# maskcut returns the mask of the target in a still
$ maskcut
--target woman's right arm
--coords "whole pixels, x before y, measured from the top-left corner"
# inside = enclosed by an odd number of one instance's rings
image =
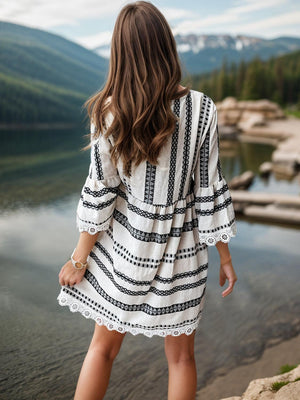
[[[207,95],[203,100],[203,104],[200,115],[203,121],[206,121],[205,128],[200,132],[201,142],[196,166],[194,172],[195,207],[198,218],[198,226],[200,242],[204,242],[210,246],[216,246],[220,256],[220,285],[224,286],[227,277],[229,281],[229,286],[226,290],[222,292],[223,297],[229,294],[233,289],[234,284],[237,279],[235,272],[232,265],[230,252],[228,247],[228,243],[232,237],[236,236],[237,229],[234,209],[230,192],[222,170],[219,155],[219,138],[217,109],[215,104]]]
[[[225,263],[225,262],[231,258],[231,256],[229,248],[228,243],[225,243],[221,241],[218,241],[216,244],[217,249],[219,253],[220,259],[220,263],[221,265]]]

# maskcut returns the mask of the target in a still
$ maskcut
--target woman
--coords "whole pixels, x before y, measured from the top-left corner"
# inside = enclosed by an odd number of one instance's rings
[[[220,255],[220,286],[229,280],[229,287],[221,293],[224,297],[231,293],[237,278],[232,265],[228,244],[230,238],[236,235],[236,224],[232,201],[219,161],[219,143],[216,105],[204,93],[180,86],[181,72],[175,41],[167,21],[157,8],[148,2],[140,1],[123,6],[118,16],[112,36],[109,75],[104,89],[90,98],[87,102],[91,125],[91,160],[88,174],[78,203],[76,220],[80,238],[70,260],[63,266],[59,274],[59,281],[62,286],[58,303],[95,321],[94,334],[77,382],[75,400],[103,399],[108,385],[112,366],[126,333],[164,336],[169,372],[168,400],[187,400],[195,398],[197,379],[194,355],[194,336],[201,317],[204,304],[208,262],[208,245],[215,245]]]

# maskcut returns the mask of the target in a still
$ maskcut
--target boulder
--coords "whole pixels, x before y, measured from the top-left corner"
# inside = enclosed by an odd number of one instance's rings
[[[255,112],[251,112],[247,110],[247,111],[242,112],[241,116],[238,122],[237,123],[237,127],[242,130],[246,131],[256,126],[265,126],[266,124],[265,118],[261,113]]]
[[[234,126],[236,126],[237,125],[239,120],[240,120],[241,115],[241,111],[237,109],[230,109],[226,110],[218,111],[218,122],[223,125]]]
[[[271,377],[256,379],[250,382],[244,393],[240,397],[238,396],[228,397],[220,400],[300,400],[300,381],[292,382],[296,379],[300,377],[300,363],[298,366],[289,372]],[[281,387],[278,391],[272,390],[272,384],[275,382],[282,382],[286,381],[291,382]]]
[[[267,99],[259,99],[261,100],[257,100],[241,101],[239,103],[239,108],[253,112],[258,112],[263,115],[266,119],[271,119],[284,118],[285,116],[282,110],[278,104]]]
[[[223,101],[216,103],[216,105],[218,112],[218,117],[219,123],[223,125],[236,126],[245,132],[255,126],[264,126],[267,120],[272,120],[286,117],[278,104],[267,99],[255,100],[239,101],[233,97],[226,97]]]
[[[272,162],[271,162],[265,161],[267,162],[263,162],[259,167],[259,170],[260,174],[264,176],[270,174],[272,171]]]
[[[282,387],[275,395],[274,400],[288,400],[286,399],[293,400],[299,400],[300,398],[300,381],[296,381],[288,384]]]
[[[237,109],[238,107],[238,102],[236,98],[234,97],[227,97],[221,102],[216,103],[216,107],[218,105],[220,109],[220,110]]]
[[[236,176],[229,181],[231,182],[228,182],[228,187],[231,189],[247,189],[251,184],[255,176],[253,172],[249,170],[250,171],[246,171],[240,175]]]
[[[238,129],[233,126],[223,125],[219,123],[218,126],[220,139],[230,139],[228,140],[236,139],[238,134]]]

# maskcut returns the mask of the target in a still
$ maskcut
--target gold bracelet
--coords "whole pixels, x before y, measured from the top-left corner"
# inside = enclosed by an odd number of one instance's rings
[[[231,255],[226,261],[221,263],[221,267],[222,266],[231,260]]]
[[[75,269],[80,270],[88,266],[88,263],[87,262],[83,263],[79,261],[75,261],[73,258],[73,256],[75,252],[76,248],[75,248],[71,256],[71,260],[72,264]]]

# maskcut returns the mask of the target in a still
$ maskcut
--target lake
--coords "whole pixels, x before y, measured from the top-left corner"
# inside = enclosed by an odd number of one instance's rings
[[[59,306],[56,298],[59,292],[58,273],[71,254],[79,236],[75,223],[75,213],[81,189],[88,172],[89,151],[81,152],[80,148],[86,143],[83,137],[86,130],[83,126],[77,129],[22,131],[2,131],[0,153],[0,214],[1,316],[1,360],[5,368],[1,378],[0,396],[4,399],[72,400],[80,369],[93,333],[94,322],[77,313],[71,313],[68,308]],[[206,304],[195,338],[195,350],[198,374],[198,390],[218,376],[236,366],[252,362],[260,357],[266,347],[297,335],[300,331],[299,264],[300,257],[299,232],[296,228],[253,222],[244,218],[237,218],[238,235],[229,242],[234,267],[238,277],[234,292],[222,299],[221,292],[225,289],[219,286],[219,262],[216,248],[209,248],[209,261]],[[113,368],[110,384],[105,399],[112,400],[166,399],[168,373],[162,338],[127,334]],[[256,175],[250,191],[260,191],[299,194],[299,183],[296,179],[279,181],[271,175],[267,180],[259,177],[258,168],[261,163],[270,159],[273,147],[269,145],[237,142],[221,143],[221,164],[227,181],[246,170],[252,170]]]

